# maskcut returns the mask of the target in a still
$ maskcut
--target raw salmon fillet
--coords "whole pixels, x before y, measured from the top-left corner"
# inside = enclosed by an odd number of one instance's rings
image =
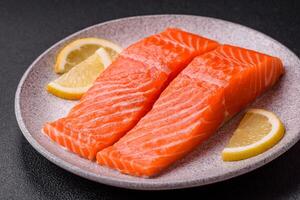
[[[58,120],[44,125],[43,132],[56,142],[81,156],[91,160],[95,159],[96,153],[102,149],[113,144],[136,124],[144,114],[149,111],[157,98],[166,86],[182,69],[188,65],[193,58],[201,54],[216,48],[219,43],[175,28],[171,28],[159,34],[153,35],[138,42],[125,49],[121,54],[97,79],[94,84],[82,98],[78,104],[72,108],[67,116]]]
[[[260,53],[245,49],[227,45],[219,47],[215,50],[195,58],[169,85],[163,92],[155,103],[153,107],[138,123],[138,124],[117,142],[113,145],[101,151],[97,155],[97,163],[119,170],[120,172],[132,175],[147,177],[155,175],[191,151],[212,134],[227,120],[242,109],[276,82],[284,71],[283,66],[280,59]]]

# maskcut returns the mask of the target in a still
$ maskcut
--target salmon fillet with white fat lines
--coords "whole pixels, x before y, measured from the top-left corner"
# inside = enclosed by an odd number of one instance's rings
[[[82,98],[78,104],[71,110],[67,116],[56,121],[44,125],[43,132],[49,136],[52,140],[83,157],[93,160],[98,151],[113,144],[136,124],[144,114],[149,111],[157,98],[170,81],[196,56],[200,55],[217,47],[218,43],[200,36],[174,28],[170,28],[163,32],[144,39],[132,45],[123,51],[120,55],[97,79],[94,84]]]
[[[227,45],[219,47],[215,50],[195,58],[169,85],[163,92],[150,111],[139,121],[137,125],[117,142],[113,145],[101,151],[97,155],[97,161],[98,163],[118,170],[123,173],[138,176],[149,177],[157,174],[191,151],[212,134],[226,121],[242,109],[275,83],[283,73],[284,69],[280,59],[260,53],[245,49]]]

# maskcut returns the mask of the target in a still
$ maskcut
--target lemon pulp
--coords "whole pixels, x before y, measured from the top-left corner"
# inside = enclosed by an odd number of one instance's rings
[[[284,127],[282,123],[278,117],[274,113],[261,109],[250,109],[241,121],[238,127],[234,132],[228,144],[222,153],[222,157],[224,161],[231,161],[240,160],[252,157],[262,153],[273,146],[280,141],[284,134]]]
[[[91,56],[82,62],[75,66],[69,71],[47,85],[47,91],[61,98],[74,100],[76,99],[80,99],[81,97],[92,85],[101,72],[108,66],[109,66],[112,61],[106,50],[104,48],[100,48]]]

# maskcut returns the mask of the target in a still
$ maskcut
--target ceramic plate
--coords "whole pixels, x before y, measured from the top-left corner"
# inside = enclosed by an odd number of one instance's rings
[[[16,114],[19,125],[25,137],[35,149],[52,162],[68,171],[91,180],[110,185],[126,188],[148,190],[156,190],[182,188],[204,185],[228,179],[251,171],[271,161],[292,147],[300,139],[300,117],[299,113],[300,103],[300,63],[299,58],[283,45],[271,38],[259,32],[243,26],[222,20],[197,16],[175,15],[155,15],[153,16],[140,16],[115,20],[93,26],[78,32],[58,42],[38,57],[28,69],[21,80],[16,93],[15,104]],[[100,166],[95,163],[79,157],[72,153],[65,150],[49,140],[46,136],[41,133],[41,127],[45,122],[54,120],[65,115],[76,102],[59,99],[45,92],[45,85],[56,77],[53,68],[54,59],[57,52],[65,43],[76,38],[85,37],[102,37],[113,41],[124,47],[144,37],[161,31],[170,26],[177,27],[214,39],[222,43],[227,43],[267,53],[281,58],[286,69],[286,73],[277,85],[255,101],[250,107],[269,109],[278,114],[286,126],[286,134],[282,140],[271,149],[260,155],[246,160],[235,162],[223,162],[220,155],[222,150],[228,141],[243,112],[236,116],[226,124],[205,143],[157,177],[148,179],[133,177],[121,174],[116,171]]]

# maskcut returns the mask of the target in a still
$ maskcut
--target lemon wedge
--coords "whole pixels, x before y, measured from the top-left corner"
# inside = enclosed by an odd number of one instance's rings
[[[228,144],[224,149],[222,153],[222,157],[224,161],[235,161],[249,158],[257,155],[263,152],[272,147],[277,143],[278,143],[283,136],[285,131],[284,126],[278,117],[274,113],[261,109],[249,109],[237,128],[234,133]]]
[[[117,56],[122,50],[122,48],[115,44],[107,40],[98,38],[81,38],[83,39],[78,39],[72,42],[67,45],[58,53],[54,67],[55,72],[58,73],[63,73],[67,72],[76,65],[80,63],[92,55],[101,47],[105,49],[113,60],[117,57]]]
[[[61,98],[73,100],[80,99],[83,94],[91,87],[93,83],[99,75],[105,68],[111,64],[112,60],[108,52],[104,48],[100,48],[91,56],[82,62],[75,66],[69,71],[47,85],[47,91]]]

